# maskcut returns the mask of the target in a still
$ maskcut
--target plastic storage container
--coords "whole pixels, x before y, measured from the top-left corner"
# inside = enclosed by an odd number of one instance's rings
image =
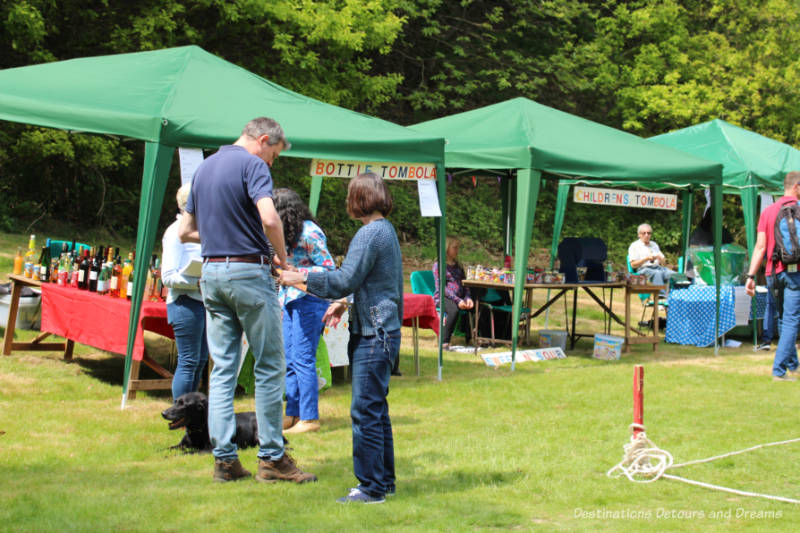
[[[566,353],[567,336],[567,332],[562,330],[539,330],[539,348],[560,347]]]
[[[19,304],[17,313],[16,328],[20,329],[37,330],[40,328],[41,314],[41,297],[38,293],[34,296],[21,296],[19,299]],[[3,328],[7,327],[10,307],[11,297],[10,293],[5,295],[0,295],[0,324]]]
[[[621,357],[621,353],[624,342],[624,338],[610,335],[600,334],[594,334],[594,342],[593,357],[602,360],[619,360]]]

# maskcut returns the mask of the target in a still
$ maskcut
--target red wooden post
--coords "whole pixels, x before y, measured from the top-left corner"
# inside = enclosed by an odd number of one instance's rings
[[[642,426],[643,424],[643,386],[644,370],[642,365],[634,365],[633,388],[633,423]],[[633,436],[635,437],[643,430],[638,427],[633,428]]]

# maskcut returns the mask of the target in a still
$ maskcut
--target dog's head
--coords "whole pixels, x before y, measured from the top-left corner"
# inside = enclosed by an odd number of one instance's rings
[[[170,422],[169,429],[172,430],[183,427],[194,428],[200,427],[206,423],[207,419],[208,400],[205,394],[197,392],[192,392],[181,395],[172,406],[162,412],[162,417]]]

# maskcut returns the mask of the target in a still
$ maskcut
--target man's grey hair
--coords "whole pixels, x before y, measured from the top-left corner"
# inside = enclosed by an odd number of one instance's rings
[[[267,145],[274,145],[283,142],[285,151],[291,149],[291,143],[287,140],[283,130],[278,122],[268,117],[260,117],[250,120],[242,130],[242,134],[255,139],[263,135],[269,135]]]
[[[652,228],[649,224],[645,223],[643,223],[639,225],[637,229],[637,235],[644,229],[650,229],[652,233]]]

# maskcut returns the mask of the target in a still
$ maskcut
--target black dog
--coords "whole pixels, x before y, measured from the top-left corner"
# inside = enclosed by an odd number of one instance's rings
[[[181,395],[172,406],[162,412],[162,417],[170,422],[169,429],[174,430],[185,426],[185,434],[180,443],[173,447],[189,452],[207,452],[212,450],[208,430],[208,401],[205,394],[197,392],[192,392]],[[257,422],[255,412],[236,413],[236,433],[233,439],[239,449],[258,446]]]

